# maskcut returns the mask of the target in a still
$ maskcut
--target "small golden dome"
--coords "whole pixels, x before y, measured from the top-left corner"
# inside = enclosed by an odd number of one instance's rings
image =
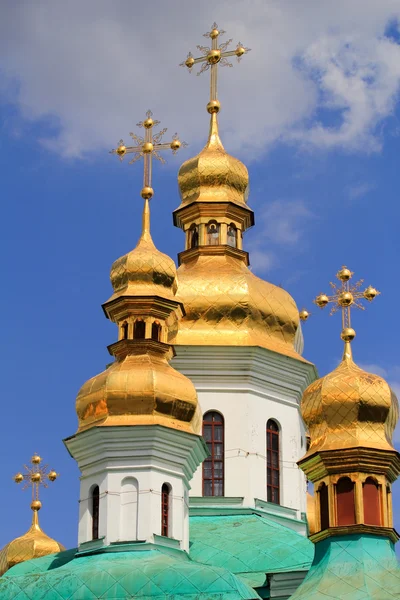
[[[146,340],[147,350],[138,344],[136,354],[130,354],[123,359],[114,363],[107,369],[84,384],[77,396],[76,406],[79,422],[79,431],[95,426],[151,425],[157,424],[197,434],[201,432],[201,415],[194,386],[190,380],[170,366],[164,353],[152,352],[148,350],[149,340]]]
[[[225,150],[220,139],[218,131],[217,111],[212,111],[209,137],[205,148],[196,156],[183,163],[179,171],[178,180],[181,197],[181,208],[193,202],[232,202],[246,207],[249,178],[247,168],[242,162],[228,154]]]
[[[22,562],[55,553],[61,552],[66,549],[59,543],[45,534],[41,529],[39,525],[37,509],[34,509],[33,515],[32,524],[29,530],[23,535],[15,539],[5,546],[0,552],[0,577],[9,569],[15,565]]]
[[[110,276],[114,292],[110,300],[123,296],[157,295],[168,298],[172,298],[177,290],[176,273],[176,267],[174,261],[168,256],[159,251],[155,246],[151,237],[149,223],[150,216],[148,199],[146,199],[143,214],[143,228],[141,236],[135,249],[116,260],[112,266]]]
[[[326,450],[363,447],[392,450],[392,434],[398,418],[398,403],[395,395],[386,381],[378,375],[368,373],[360,368],[353,362],[350,344],[347,340],[342,361],[334,371],[312,383],[304,392],[301,406],[303,418],[311,436],[311,444],[307,455]]]
[[[182,345],[215,345],[260,346],[302,360],[301,356],[295,350],[295,337],[299,324],[299,312],[293,299],[285,290],[255,276],[241,259],[224,254],[210,255],[200,254],[191,260],[185,260],[178,270],[178,296],[184,305],[186,314],[180,322],[176,339],[172,343]]]

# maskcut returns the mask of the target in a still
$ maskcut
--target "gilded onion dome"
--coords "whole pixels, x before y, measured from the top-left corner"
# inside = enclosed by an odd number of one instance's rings
[[[380,376],[368,373],[356,365],[352,357],[350,342],[346,341],[343,359],[337,368],[326,376],[315,381],[305,390],[301,406],[303,418],[309,430],[312,441],[306,457],[318,451],[364,447],[382,450],[393,450],[392,437],[398,417],[398,401],[387,382]]]
[[[149,200],[145,199],[142,234],[135,249],[114,263],[111,270],[111,277],[114,293],[103,306],[106,316],[118,325],[119,340],[107,348],[115,360],[106,370],[87,381],[79,391],[76,401],[76,407],[79,423],[78,432],[96,426],[150,425],[157,424],[197,434],[201,427],[201,416],[195,388],[190,380],[170,366],[169,361],[175,353],[168,341],[183,313],[183,307],[175,297],[176,284],[176,270],[173,260],[156,249],[150,235],[150,223]]]
[[[6,545],[0,552],[0,576],[4,574],[10,568],[19,563],[29,560],[64,551],[66,549],[59,543],[45,534],[40,527],[38,517],[38,511],[41,503],[37,501],[32,503],[33,516],[32,520],[32,524],[28,531],[23,535],[15,539]]]

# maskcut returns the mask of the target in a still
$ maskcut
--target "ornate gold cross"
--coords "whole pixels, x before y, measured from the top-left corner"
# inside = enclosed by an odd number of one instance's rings
[[[30,487],[32,487],[32,501],[31,506],[32,510],[37,511],[41,508],[41,503],[39,499],[39,486],[48,487],[47,481],[53,482],[57,479],[58,475],[55,470],[49,470],[47,465],[41,465],[42,458],[36,454],[34,454],[31,459],[31,466],[24,465],[26,473],[17,473],[13,479],[18,484],[24,483],[23,489]]]
[[[342,283],[338,286],[336,283],[330,282],[330,285],[333,291],[333,295],[329,296],[322,293],[315,298],[314,303],[321,308],[324,308],[328,303],[332,303],[331,315],[342,309],[342,331],[341,336],[344,341],[352,341],[355,336],[355,332],[351,325],[351,308],[365,309],[361,302],[364,299],[370,302],[380,293],[378,290],[370,285],[363,290],[360,289],[364,281],[362,278],[353,285],[349,283],[354,273],[350,271],[347,267],[343,266],[336,275],[337,279]]]
[[[210,69],[210,100],[207,106],[207,110],[210,114],[219,112],[220,108],[220,104],[217,98],[217,83],[218,65],[232,67],[232,63],[227,60],[227,57],[236,56],[239,62],[244,54],[251,50],[245,47],[239,42],[234,50],[226,51],[233,39],[230,39],[218,46],[218,37],[224,34],[225,30],[219,30],[218,25],[214,22],[210,31],[202,35],[207,38],[211,38],[211,47],[197,45],[198,50],[204,54],[198,58],[194,58],[191,52],[188,53],[187,58],[180,66],[186,66],[190,73],[194,64],[203,63],[200,70],[197,74],[197,76]]]
[[[159,125],[160,121],[154,120],[152,112],[149,109],[146,114],[146,119],[136,124],[138,127],[145,128],[144,137],[141,137],[131,132],[130,135],[137,145],[135,146],[126,146],[121,138],[117,148],[112,150],[110,153],[115,154],[122,160],[126,154],[135,154],[129,163],[129,165],[144,157],[144,167],[143,188],[141,192],[142,197],[146,200],[150,200],[155,192],[151,187],[152,181],[152,158],[155,158],[164,164],[166,162],[158,152],[164,150],[171,149],[174,155],[181,147],[187,147],[186,142],[179,141],[178,134],[174,134],[171,142],[161,142],[162,138],[168,129],[166,127],[153,136],[153,127]]]

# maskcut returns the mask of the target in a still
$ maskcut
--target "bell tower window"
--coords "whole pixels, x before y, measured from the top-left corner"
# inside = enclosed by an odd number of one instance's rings
[[[382,525],[381,513],[380,490],[380,486],[369,476],[363,484],[363,494],[364,516],[364,520],[365,524],[378,526]]]
[[[355,503],[354,484],[349,477],[342,477],[337,483],[336,488],[337,510],[337,526],[355,524],[356,521],[355,516]]]
[[[197,226],[193,224],[190,228],[189,233],[189,248],[193,248],[198,247],[199,243],[199,235],[198,228]]]
[[[326,484],[322,483],[319,488],[318,492],[319,494],[320,516],[320,526],[321,530],[329,529],[329,507],[328,492],[328,488]]]
[[[227,244],[232,247],[237,247],[237,229],[234,224],[230,224],[228,227],[227,234]]]
[[[220,236],[220,229],[219,224],[215,221],[210,221],[207,226],[207,245],[219,245],[220,241],[219,242]]]
[[[96,541],[99,537],[99,486],[96,485],[92,490],[91,497],[91,504],[92,526],[92,539]]]
[[[151,333],[152,340],[156,341],[160,341],[161,339],[161,324],[156,321],[155,320],[152,324],[152,335]]]
[[[141,319],[137,319],[134,324],[134,339],[144,339],[145,337],[145,322]]]
[[[161,535],[165,537],[169,537],[169,513],[170,493],[170,489],[169,485],[165,483],[162,487],[161,494]]]
[[[210,454],[203,463],[203,496],[224,496],[224,420],[222,415],[215,411],[208,411],[203,418],[203,436],[209,450]]]
[[[280,504],[280,463],[279,459],[280,449],[280,434],[278,425],[274,420],[270,419],[267,423],[267,428],[266,432],[267,440],[266,446],[267,454],[267,501],[277,504]]]
[[[122,339],[128,339],[128,323],[126,322],[125,321],[122,325],[121,330],[122,328]]]

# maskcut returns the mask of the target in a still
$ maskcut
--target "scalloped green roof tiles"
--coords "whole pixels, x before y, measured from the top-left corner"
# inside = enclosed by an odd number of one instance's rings
[[[209,600],[250,600],[259,598],[252,588],[224,569],[199,564],[192,561],[183,553],[165,554],[159,549],[127,552],[108,552],[73,558],[73,552],[59,554],[18,565],[0,578],[0,600],[93,600],[97,599],[118,600],[136,598],[158,600],[172,599],[199,600],[203,598]],[[63,564],[64,558],[70,559]]]
[[[356,535],[352,535],[329,538],[320,542],[316,543],[315,556],[312,567],[303,582],[291,598],[293,600],[389,600],[400,599],[400,566],[396,558],[392,542],[388,539],[380,536],[368,535]]]

